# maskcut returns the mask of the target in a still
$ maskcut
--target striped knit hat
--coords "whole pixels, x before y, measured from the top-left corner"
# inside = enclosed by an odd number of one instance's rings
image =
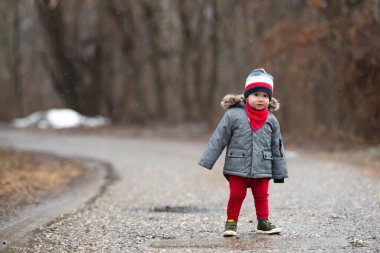
[[[273,90],[273,76],[268,73],[263,69],[265,68],[257,68],[259,69],[255,69],[247,76],[244,92],[244,98],[246,98],[252,93],[259,91],[263,91],[269,94],[269,98],[271,101]]]

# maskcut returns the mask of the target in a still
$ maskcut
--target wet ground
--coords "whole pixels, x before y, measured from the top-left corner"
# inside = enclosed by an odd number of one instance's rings
[[[0,129],[0,145],[36,151],[50,152],[65,157],[89,157],[110,163],[119,178],[92,202],[39,228],[4,248],[6,252],[190,252],[239,252],[243,251],[292,252],[318,251],[337,252],[380,252],[380,178],[363,175],[360,169],[343,161],[329,160],[327,155],[324,159],[301,152],[287,151],[290,178],[283,184],[270,184],[270,220],[283,229],[282,235],[266,236],[254,233],[256,223],[252,197],[248,194],[241,213],[237,238],[222,238],[228,192],[228,185],[221,172],[222,158],[211,172],[196,165],[206,142],[157,138],[135,137],[129,135],[62,133]]]

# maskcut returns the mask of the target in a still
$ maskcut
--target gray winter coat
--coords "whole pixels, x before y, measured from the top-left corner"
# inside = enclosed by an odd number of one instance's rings
[[[276,118],[271,112],[279,108],[279,104],[276,99],[272,98],[270,105],[268,118],[264,126],[255,132],[250,126],[245,109],[244,98],[240,95],[228,95],[223,98],[221,105],[226,111],[220,122],[208,143],[206,148],[198,164],[206,168],[211,170],[220,155],[227,145],[227,148],[223,172],[228,180],[228,175],[234,175],[252,178],[271,178],[281,182],[281,179],[288,178],[288,172],[285,157],[285,151],[281,136],[279,123]]]

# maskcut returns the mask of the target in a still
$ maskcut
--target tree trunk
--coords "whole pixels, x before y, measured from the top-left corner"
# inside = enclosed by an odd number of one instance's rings
[[[165,97],[165,87],[161,69],[160,62],[161,51],[159,45],[159,36],[160,32],[157,17],[158,7],[156,4],[153,8],[154,1],[148,1],[139,1],[142,5],[147,28],[147,32],[148,40],[151,52],[150,59],[153,69],[154,76],[155,83],[154,81],[155,101],[155,110],[158,117],[161,118],[167,115],[167,103]]]
[[[203,82],[203,78],[204,60],[206,52],[204,52],[204,45],[203,40],[205,23],[204,14],[200,10],[200,16],[195,31],[192,32],[193,36],[191,47],[192,48],[191,59],[193,67],[194,79],[193,77],[194,87],[194,98],[193,98],[195,113],[196,114],[195,119],[200,120],[204,111],[203,105],[204,97],[205,92],[202,90]],[[200,9],[204,8],[200,5]]]
[[[12,82],[14,86],[14,99],[16,111],[15,112],[17,116],[23,115],[23,92],[21,76],[21,66],[20,43],[20,37],[19,35],[20,31],[19,27],[20,27],[19,4],[19,0],[15,0],[12,2],[13,16],[13,21],[12,38],[11,63]]]
[[[53,87],[61,98],[66,106],[75,110],[82,112],[82,111],[79,105],[77,95],[75,89],[75,84],[80,84],[81,83],[75,71],[73,66],[65,54],[66,52],[66,48],[64,44],[64,35],[65,31],[60,8],[60,2],[55,6],[50,6],[50,1],[46,0],[35,0],[36,5],[42,25],[45,29],[46,35],[51,50],[54,67],[51,68],[51,74],[54,75],[53,80]]]
[[[51,47],[51,62],[48,62],[49,57],[45,57],[45,66],[49,69],[54,89],[58,94],[66,106],[83,114],[91,116],[98,115],[100,112],[102,99],[101,98],[103,81],[100,75],[99,64],[101,65],[103,52],[102,45],[102,34],[101,21],[99,21],[98,33],[95,39],[88,39],[85,43],[79,42],[86,47],[94,46],[94,52],[91,56],[82,57],[81,52],[73,50],[77,45],[71,46],[65,45],[66,37],[70,37],[64,23],[61,11],[61,1],[54,2],[47,0],[35,0],[36,8],[45,31],[48,40],[47,44]],[[100,20],[103,18],[98,16]]]
[[[206,113],[206,117],[208,125],[211,126],[213,121],[214,107],[215,94],[219,85],[218,73],[219,53],[219,39],[218,34],[219,26],[218,5],[216,0],[212,0],[213,17],[212,21],[210,41],[212,55],[211,59],[212,59],[211,65],[212,67],[208,92],[208,96],[206,102],[204,106]]]
[[[181,73],[180,77],[181,83],[180,97],[183,110],[185,116],[185,120],[192,121],[191,98],[190,100],[189,64],[188,64],[190,56],[191,48],[191,33],[188,14],[186,7],[186,2],[178,1],[178,8],[181,25],[182,41],[182,46],[180,54],[180,61]]]
[[[142,85],[142,63],[136,51],[138,41],[136,37],[138,32],[134,19],[133,7],[130,1],[125,1],[118,5],[118,10],[116,7],[114,1],[107,1],[107,7],[110,15],[117,28],[121,34],[122,46],[121,46],[125,61],[128,68],[131,69],[131,74],[130,81],[126,77],[126,84],[123,93],[121,108],[127,108],[127,113],[130,121],[136,121],[143,124],[146,120],[146,116],[149,114]],[[128,84],[132,82],[132,86]]]

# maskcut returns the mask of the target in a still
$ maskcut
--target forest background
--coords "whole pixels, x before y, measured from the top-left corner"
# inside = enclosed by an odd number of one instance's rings
[[[0,121],[6,121],[48,108],[71,108],[87,116],[101,115],[110,118],[115,125],[150,125],[158,122],[163,124],[206,123],[211,130],[217,123],[223,112],[219,105],[220,98],[229,93],[241,94],[243,90],[246,76],[254,67],[263,67],[275,77],[274,96],[282,102],[282,108],[276,115],[280,120],[283,132],[292,138],[301,140],[305,138],[344,141],[366,144],[379,144],[380,137],[380,0],[290,0],[286,1],[268,0],[159,0],[0,0]]]

